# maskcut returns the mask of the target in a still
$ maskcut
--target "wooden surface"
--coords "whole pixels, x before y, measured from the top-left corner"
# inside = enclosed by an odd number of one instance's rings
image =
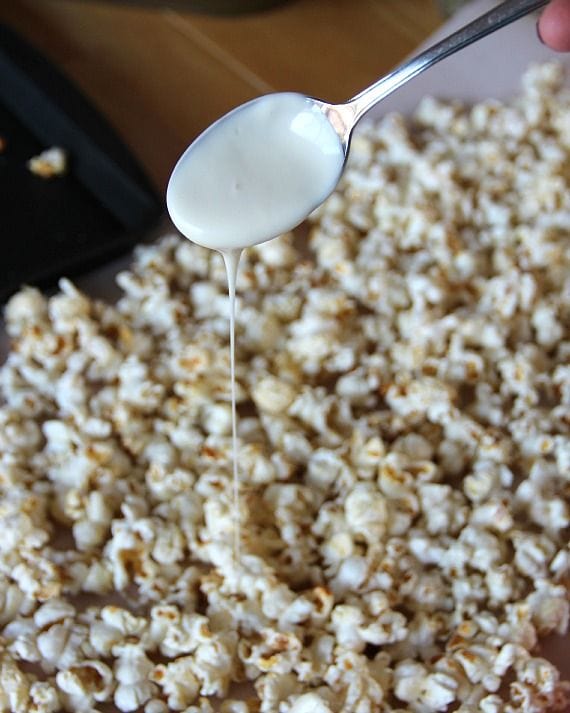
[[[3,0],[0,4],[0,21],[11,25],[65,70],[100,108],[137,155],[158,189],[162,191],[176,159],[193,137],[223,113],[257,95],[277,90],[298,90],[331,101],[343,101],[380,76],[411,52],[442,21],[434,0],[293,0],[266,12],[235,17],[203,15],[181,10],[183,3],[179,0],[174,10],[166,7],[83,0]]]

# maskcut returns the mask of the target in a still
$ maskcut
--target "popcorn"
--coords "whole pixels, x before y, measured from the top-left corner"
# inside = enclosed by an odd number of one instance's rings
[[[299,695],[302,689],[300,684],[294,674],[277,674],[272,672],[258,677],[254,685],[259,697],[261,701],[260,710],[261,713],[270,713],[278,709],[281,702],[286,700],[294,695]]]
[[[33,157],[27,162],[27,166],[31,173],[46,179],[62,175],[66,173],[68,159],[66,151],[59,147],[52,147],[45,150],[38,155]]]
[[[4,711],[15,711],[15,713],[27,713],[30,700],[30,679],[18,667],[15,662],[9,659],[5,659],[0,662],[0,705]]]
[[[421,713],[427,713],[431,711],[445,711],[450,704],[455,700],[455,692],[457,688],[457,682],[451,677],[444,674],[434,673],[429,673],[424,665],[416,662],[404,660],[394,670],[394,690],[396,697],[410,704],[411,710]]]
[[[200,683],[200,691],[202,695],[225,697],[231,682],[235,675],[235,659],[237,640],[237,636],[234,631],[215,635],[210,640],[200,643],[195,652],[195,674]],[[263,670],[262,665],[258,669]]]
[[[75,607],[64,600],[55,598],[49,600],[38,608],[34,613],[33,618],[34,623],[38,629],[44,629],[52,625],[74,617],[76,613]]]
[[[37,638],[37,647],[41,657],[40,664],[45,671],[50,673],[57,669],[66,669],[82,659],[81,645],[85,639],[86,631],[84,627],[72,623],[70,619],[63,623],[56,623],[40,633]]]
[[[347,494],[345,501],[345,515],[347,524],[353,535],[363,537],[366,541],[375,542],[382,538],[385,531],[388,517],[387,499],[374,488],[364,484],[357,484],[354,489]]]
[[[570,100],[555,64],[530,68],[520,96],[506,103],[483,101],[473,107],[426,98],[410,123],[397,116],[359,126],[339,188],[311,216],[306,250],[290,234],[244,252],[238,278],[236,387],[238,407],[241,561],[235,562],[227,317],[230,311],[221,256],[173,236],[136,248],[132,266],[116,277],[123,294],[114,306],[90,299],[65,278],[51,298],[26,287],[5,305],[6,328],[13,344],[0,374],[0,708],[33,713],[111,709],[149,713],[213,713],[214,701],[223,713],[434,711],[527,713],[565,706],[569,688],[552,665],[535,655],[541,636],[568,634],[570,411],[568,244],[570,204],[566,172],[570,147]],[[238,701],[239,684],[250,688]]]
[[[113,698],[115,704],[120,711],[133,711],[146,703],[155,693],[156,688],[149,678],[154,666],[145,654],[141,647],[130,643],[115,648],[119,655],[114,664],[113,673],[117,683]]]
[[[112,673],[108,666],[100,661],[88,661],[81,663],[66,670],[59,670],[56,676],[56,683],[60,690],[67,695],[70,703],[78,711],[95,701],[99,702],[109,700],[113,686],[113,678]]]
[[[194,673],[195,667],[193,658],[189,656],[179,657],[167,665],[159,664],[151,674],[151,679],[157,683],[167,697],[168,706],[170,710],[184,710],[195,701],[200,689],[200,684]]]
[[[526,600],[530,607],[531,618],[540,636],[554,632],[562,636],[568,629],[568,624],[570,613],[570,606],[567,599],[565,588],[559,585],[554,586],[545,582],[539,582],[536,590],[527,596]]]
[[[162,700],[156,699],[152,699],[147,702],[144,708],[144,713],[168,713],[168,709],[166,705]]]
[[[302,645],[299,639],[292,634],[280,633],[270,629],[260,631],[261,641],[256,645],[247,644],[240,652],[240,657],[244,663],[254,666],[263,672],[272,672],[278,674],[286,674],[290,673],[299,657]]]
[[[31,700],[30,713],[56,713],[60,710],[61,706],[60,698],[56,688],[47,682],[35,681],[30,687],[30,698]]]
[[[271,414],[277,414],[285,412],[295,398],[295,392],[291,385],[284,381],[268,376],[257,383],[252,390],[252,397],[258,409]]]
[[[296,698],[296,699],[292,706],[288,709],[289,713],[332,713],[332,710],[321,697],[314,693],[306,693]]]

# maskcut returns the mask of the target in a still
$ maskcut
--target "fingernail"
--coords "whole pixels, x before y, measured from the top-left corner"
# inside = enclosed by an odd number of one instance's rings
[[[545,45],[545,43],[541,35],[540,28],[540,21],[537,21],[536,24],[536,34],[541,44]]]

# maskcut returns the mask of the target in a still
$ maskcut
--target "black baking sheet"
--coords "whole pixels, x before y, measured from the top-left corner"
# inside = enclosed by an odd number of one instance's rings
[[[74,275],[100,264],[127,250],[156,223],[163,211],[162,204],[133,157],[106,121],[62,73],[8,28],[0,26],[0,139],[4,147],[0,154],[0,300],[4,300],[23,284],[48,285],[62,275]],[[69,167],[65,175],[47,179],[32,174],[25,165],[31,157],[52,146],[64,147],[69,157]]]

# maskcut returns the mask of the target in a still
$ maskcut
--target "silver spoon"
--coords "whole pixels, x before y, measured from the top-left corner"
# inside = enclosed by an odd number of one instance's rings
[[[297,226],[333,192],[344,169],[353,128],[366,112],[409,80],[443,59],[500,28],[545,5],[548,0],[508,0],[400,66],[344,104],[331,104],[299,94],[279,93],[263,96],[236,109],[220,119],[196,139],[179,160],[171,176],[167,191],[167,206],[174,223],[185,236],[203,246],[225,251],[239,249],[266,241]]]
[[[347,149],[353,128],[366,112],[411,79],[451,55],[501,28],[546,5],[549,0],[507,0],[401,65],[345,103],[335,105],[316,100],[342,140]]]

